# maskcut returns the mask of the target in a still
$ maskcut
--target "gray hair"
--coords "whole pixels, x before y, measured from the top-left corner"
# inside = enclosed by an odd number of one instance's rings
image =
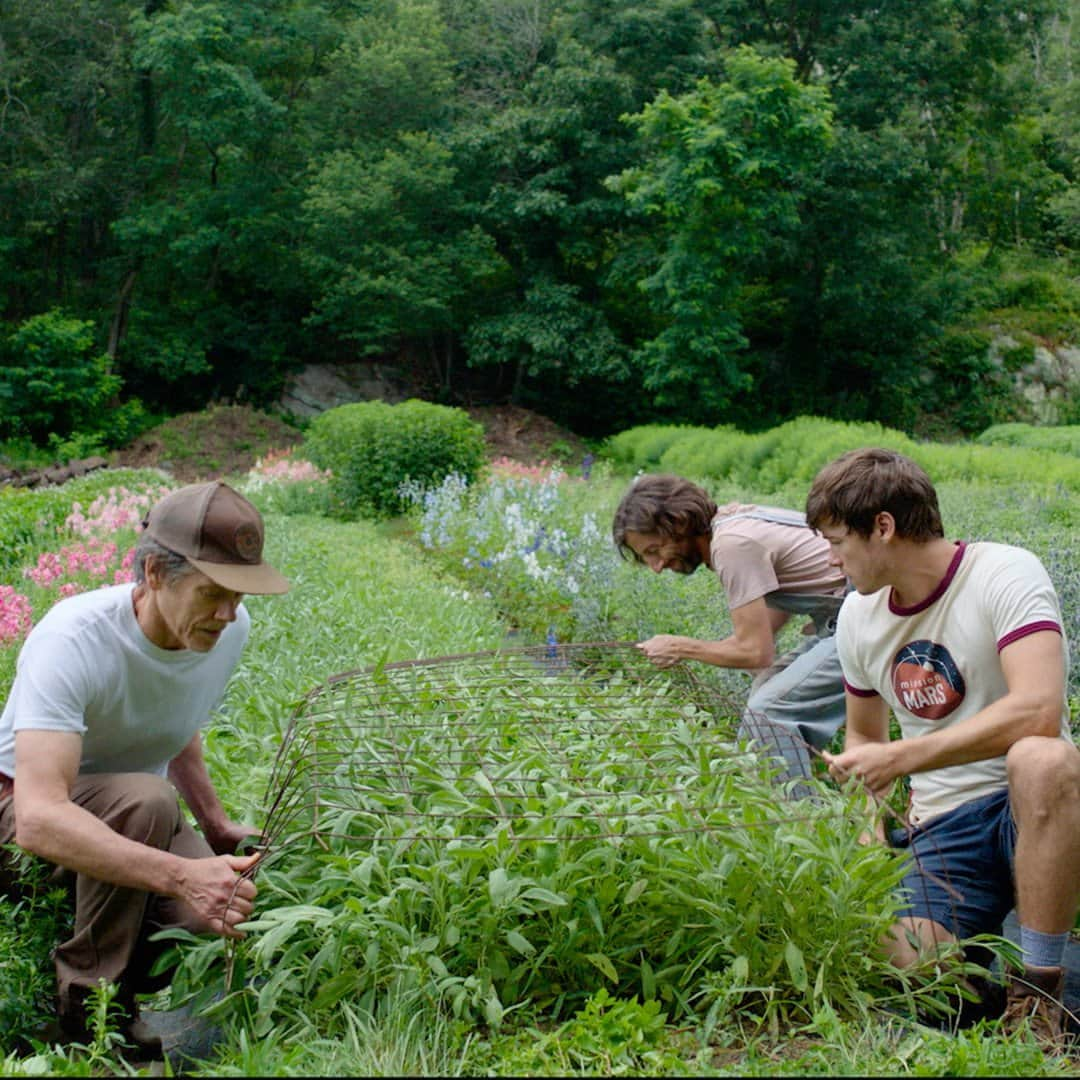
[[[132,571],[136,584],[146,583],[146,569],[148,561],[152,560],[162,574],[166,585],[172,585],[196,570],[186,558],[167,548],[143,533],[138,540],[133,558]]]

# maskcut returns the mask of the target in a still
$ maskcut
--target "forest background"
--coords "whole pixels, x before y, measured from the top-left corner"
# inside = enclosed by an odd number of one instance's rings
[[[73,456],[123,445],[163,415],[223,400],[270,406],[291,374],[307,364],[377,359],[411,372],[424,397],[445,402],[511,399],[597,438],[642,422],[730,423],[756,431],[801,414],[872,420],[928,438],[962,437],[1004,420],[1075,422],[1077,370],[1080,105],[1076,0],[799,0],[142,0],[4,0],[0,23],[0,438]]]

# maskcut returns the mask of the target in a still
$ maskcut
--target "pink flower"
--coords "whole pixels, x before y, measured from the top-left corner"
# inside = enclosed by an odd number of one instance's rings
[[[136,548],[132,547],[126,552],[121,561],[120,567],[114,573],[113,580],[115,584],[119,584],[128,583],[134,580],[133,565],[135,552]]]
[[[19,639],[28,632],[32,624],[32,610],[30,602],[25,596],[17,592],[10,586],[0,585],[0,643],[8,643]]]
[[[291,447],[283,450],[269,450],[265,456],[258,458],[248,475],[252,479],[272,480],[286,483],[327,481],[332,475],[331,470],[321,470],[309,461],[292,457],[293,451]]]
[[[522,478],[537,482],[542,482],[556,476],[560,483],[568,478],[565,473],[558,465],[550,465],[543,459],[536,465],[530,465],[517,461],[506,456],[502,456],[492,460],[489,467],[496,476]]]
[[[96,498],[84,513],[80,503],[74,503],[65,524],[75,535],[88,538],[111,534],[126,528],[138,528],[148,509],[172,489],[163,485],[157,489],[144,492],[133,492],[123,487],[112,487],[107,493]]]
[[[42,588],[49,588],[65,577],[76,580],[66,582],[61,587],[61,595],[71,595],[73,591],[82,591],[86,583],[78,578],[101,579],[106,578],[115,563],[118,551],[116,543],[91,536],[85,542],[65,546],[58,552],[45,552],[40,555],[36,565],[24,570],[24,575]],[[129,557],[125,568],[122,563],[121,569],[130,570],[131,562]],[[71,589],[75,583],[79,587]]]

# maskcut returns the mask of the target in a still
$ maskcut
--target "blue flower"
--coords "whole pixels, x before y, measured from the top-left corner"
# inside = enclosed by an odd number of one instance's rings
[[[545,526],[540,526],[532,543],[521,552],[525,555],[536,552],[539,549],[546,534]]]

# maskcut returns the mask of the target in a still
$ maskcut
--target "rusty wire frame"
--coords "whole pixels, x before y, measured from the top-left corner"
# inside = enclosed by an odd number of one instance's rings
[[[267,787],[264,838],[268,858],[303,835],[324,843],[337,836],[359,844],[379,840],[485,842],[501,831],[509,842],[547,843],[710,832],[712,828],[692,790],[711,764],[737,756],[748,771],[762,776],[760,760],[740,753],[733,732],[745,705],[699,678],[687,664],[662,671],[649,663],[631,643],[613,642],[519,647],[380,665],[331,677],[308,694],[290,720]],[[777,798],[774,814],[742,825],[775,825],[800,818],[795,805]],[[821,817],[820,806],[805,816]]]
[[[760,749],[783,750],[796,743],[813,757],[821,754],[786,729],[747,713],[741,697],[711,685],[686,664],[661,671],[645,660],[631,642],[611,642],[520,647],[385,664],[332,676],[309,692],[291,716],[266,789],[263,857],[245,876],[268,864],[297,841],[313,839],[327,849],[335,839],[351,847],[389,842],[398,848],[418,843],[571,845],[646,839],[650,843],[750,828],[847,818],[845,800],[787,799],[800,785],[768,799],[749,792],[778,773],[757,750],[744,752],[734,737],[739,718]],[[701,795],[714,790],[694,782],[714,772],[733,775],[746,777],[746,799],[734,798],[740,812],[713,818]],[[921,868],[923,891],[933,880],[956,902],[963,897],[950,881]],[[884,809],[910,837],[908,817]],[[594,766],[599,761],[612,767],[598,782]]]

